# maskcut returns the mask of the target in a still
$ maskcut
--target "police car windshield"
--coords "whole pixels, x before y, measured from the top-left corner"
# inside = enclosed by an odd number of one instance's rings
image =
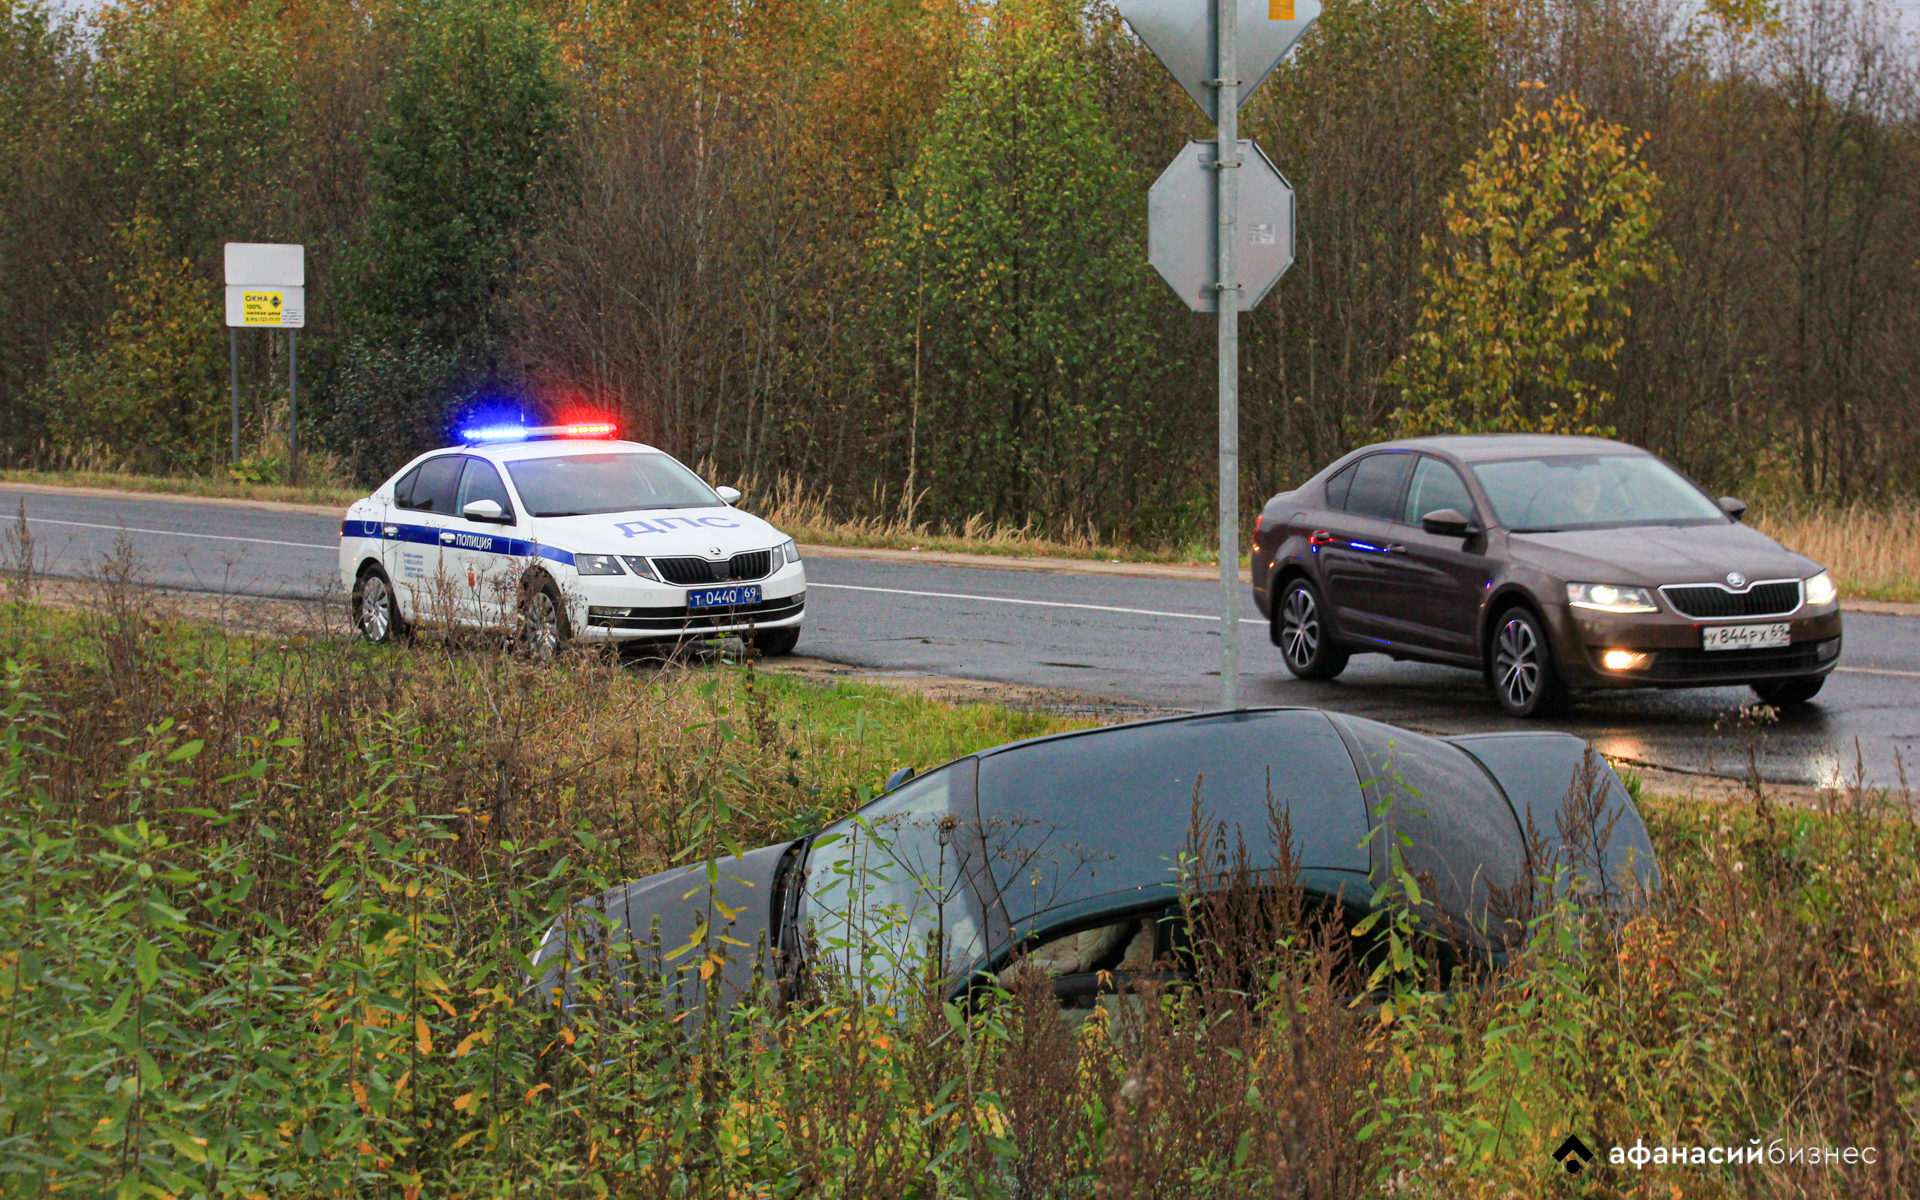
[[[607,453],[528,459],[507,462],[507,469],[528,510],[537,518],[611,513],[651,509],[718,507],[723,503],[696,475],[665,454]]]

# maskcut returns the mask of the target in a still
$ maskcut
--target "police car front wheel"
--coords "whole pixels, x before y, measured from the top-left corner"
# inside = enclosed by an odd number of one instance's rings
[[[357,626],[367,641],[377,644],[391,642],[405,633],[405,625],[399,615],[395,593],[389,580],[377,566],[363,572],[357,579],[353,597],[353,614]]]
[[[558,589],[550,578],[535,586],[529,586],[522,603],[520,636],[524,649],[535,658],[548,659],[558,653],[570,636],[570,630]]]

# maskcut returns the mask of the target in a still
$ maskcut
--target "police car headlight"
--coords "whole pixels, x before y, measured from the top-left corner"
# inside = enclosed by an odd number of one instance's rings
[[[658,581],[659,577],[644,556],[621,556],[629,571],[639,578]]]
[[[581,575],[618,575],[624,573],[617,556],[605,554],[580,554],[575,556],[576,571]]]
[[[773,570],[788,564],[796,564],[800,562],[800,555],[794,540],[789,539],[774,550],[775,560],[773,564]]]

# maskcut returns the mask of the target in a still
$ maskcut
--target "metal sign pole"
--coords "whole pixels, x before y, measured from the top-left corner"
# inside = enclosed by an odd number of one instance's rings
[[[231,401],[231,450],[230,463],[237,465],[240,459],[240,400],[238,327],[230,327],[230,379]]]
[[[297,329],[291,328],[287,329],[289,360],[289,373],[288,377],[289,395],[289,461],[288,482],[297,484],[298,460],[297,407],[298,374],[297,369]]]
[[[1238,86],[1236,71],[1237,0],[1214,0],[1216,21],[1217,169],[1217,273],[1219,448],[1219,553],[1221,592],[1221,695],[1223,708],[1233,709],[1239,706],[1238,455],[1238,331],[1237,216],[1239,152],[1237,132]]]

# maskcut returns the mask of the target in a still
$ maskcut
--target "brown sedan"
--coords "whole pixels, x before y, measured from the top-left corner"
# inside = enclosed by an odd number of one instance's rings
[[[1299,678],[1332,679],[1358,651],[1482,670],[1503,709],[1515,716],[1535,716],[1571,695],[1602,688],[1750,685],[1762,701],[1783,707],[1811,700],[1839,659],[1842,629],[1836,589],[1821,566],[1738,522],[1746,506],[1729,496],[1716,500],[1653,454],[1605,439],[1530,435],[1477,435],[1410,439],[1362,447],[1267,504],[1257,521],[1251,561],[1255,596],[1290,671]]]

